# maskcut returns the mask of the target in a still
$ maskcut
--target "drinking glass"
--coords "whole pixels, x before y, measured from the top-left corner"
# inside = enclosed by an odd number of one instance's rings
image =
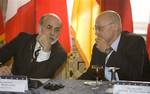
[[[109,67],[109,69],[111,72],[111,83],[113,83],[117,80],[116,73],[120,68],[116,67]]]
[[[94,88],[91,89],[97,89],[99,84],[103,82],[102,81],[101,79],[101,82],[99,82],[100,77],[102,79],[102,73],[101,75],[103,67],[103,66],[96,65],[92,65],[91,68],[95,73],[96,75],[96,84]]]

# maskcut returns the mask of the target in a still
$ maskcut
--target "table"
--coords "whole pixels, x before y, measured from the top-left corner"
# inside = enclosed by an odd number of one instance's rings
[[[91,85],[93,86],[89,85],[85,85],[84,82],[90,82],[86,80],[50,80],[48,81],[44,84],[44,85],[37,89],[33,89],[31,90],[32,94],[112,94],[112,86],[111,84],[107,82],[103,82],[102,84],[98,86],[100,88],[96,89],[91,89],[96,86]],[[42,87],[50,82],[51,83],[58,84],[60,83],[64,85],[65,87],[55,91],[47,90]]]
[[[83,80],[58,80],[38,79],[40,81],[44,83],[42,86],[37,89],[31,89],[25,93],[12,93],[4,92],[0,92],[0,94],[113,94],[112,92],[112,88],[113,86],[108,82],[102,82],[102,84],[98,85],[98,89],[91,89],[96,86],[94,85],[96,84],[88,85],[84,83],[86,82],[91,82],[91,81]],[[46,84],[48,84],[49,83],[58,84],[62,83],[60,84],[64,85],[64,88],[62,88],[58,90],[54,91],[50,90],[47,90],[43,88]],[[94,82],[95,84],[95,81],[93,81],[92,80],[92,84]]]

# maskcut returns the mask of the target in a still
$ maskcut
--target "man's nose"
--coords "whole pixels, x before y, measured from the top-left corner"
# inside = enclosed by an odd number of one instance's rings
[[[54,35],[55,34],[54,29],[51,29],[50,32],[51,35]]]

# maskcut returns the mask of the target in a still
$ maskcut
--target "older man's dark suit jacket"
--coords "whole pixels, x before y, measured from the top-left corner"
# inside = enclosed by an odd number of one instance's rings
[[[146,58],[147,57],[145,43],[144,39],[140,36],[131,33],[123,32],[121,34],[121,38],[119,43],[117,52],[113,52],[108,60],[106,67],[107,66],[119,67],[120,68],[118,72],[119,78],[121,80],[141,80],[142,75],[143,71],[143,64],[147,61]],[[96,47],[96,45],[94,45],[92,54],[92,58],[89,69],[84,74],[79,77],[79,79],[85,79],[94,80],[95,78],[95,76],[91,69],[91,65],[95,64],[96,65],[103,66],[105,61],[106,56],[107,55],[99,51]]]
[[[32,35],[25,33],[20,33],[16,38],[9,43],[4,46],[4,47],[0,49],[0,62],[4,63],[8,60],[13,56],[14,60],[13,66],[12,69],[12,73],[15,75],[25,75],[29,77],[38,78],[52,78],[57,70],[64,62],[67,58],[67,54],[66,53],[59,43],[57,41],[56,43],[52,45],[50,57],[48,60],[40,62],[35,62],[33,59],[33,53],[36,42],[36,36],[38,35]]]

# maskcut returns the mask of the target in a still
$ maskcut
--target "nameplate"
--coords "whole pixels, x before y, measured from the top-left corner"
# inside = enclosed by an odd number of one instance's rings
[[[150,83],[149,82],[145,82],[133,81],[118,81],[120,82],[116,82],[113,88],[113,94],[150,94]]]
[[[0,76],[0,91],[5,92],[26,92],[24,91],[28,90],[28,86],[27,77],[25,76]]]

